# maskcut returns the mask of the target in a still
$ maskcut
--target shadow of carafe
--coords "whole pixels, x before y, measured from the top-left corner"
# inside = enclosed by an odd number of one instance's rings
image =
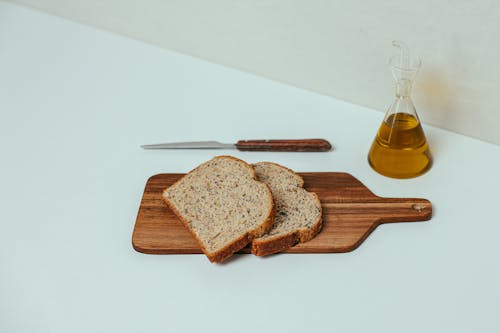
[[[425,131],[425,124],[431,125],[454,131],[454,114],[456,110],[456,101],[459,96],[459,90],[456,86],[453,81],[442,69],[431,66],[425,66],[422,70],[415,83],[414,92],[413,96],[417,113]],[[433,137],[432,132],[425,132],[431,153],[434,156],[440,152],[440,142]]]

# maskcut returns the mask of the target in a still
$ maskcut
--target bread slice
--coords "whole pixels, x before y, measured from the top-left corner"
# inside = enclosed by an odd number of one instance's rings
[[[191,232],[198,242],[201,248],[211,262],[221,262],[229,257],[235,252],[246,246],[253,238],[261,236],[271,228],[274,220],[274,205],[271,192],[267,185],[256,180],[256,175],[252,166],[241,160],[230,156],[218,156],[194,169],[163,192],[163,199],[172,210]]]
[[[259,180],[267,184],[271,189],[275,203],[276,215],[274,225],[268,233],[259,238],[253,240],[251,246],[251,252],[258,256],[263,256],[283,251],[300,242],[305,242],[311,239],[320,231],[322,224],[322,208],[318,196],[314,193],[306,191],[303,187],[304,183],[303,179],[297,174],[291,170],[278,164],[267,162],[261,162],[253,165]]]

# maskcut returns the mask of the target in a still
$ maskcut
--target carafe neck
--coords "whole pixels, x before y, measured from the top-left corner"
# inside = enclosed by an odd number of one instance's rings
[[[412,87],[412,81],[407,79],[398,79],[396,85],[396,96],[399,98],[410,98],[411,91]]]

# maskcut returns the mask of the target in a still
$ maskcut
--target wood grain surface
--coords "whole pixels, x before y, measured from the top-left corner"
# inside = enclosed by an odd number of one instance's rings
[[[321,232],[311,241],[297,245],[285,252],[290,253],[322,253],[345,252],[351,251],[358,247],[363,241],[378,225],[383,223],[421,221],[429,220],[432,215],[432,205],[428,200],[416,198],[382,198],[375,195],[359,181],[351,175],[346,173],[326,172],[316,173],[299,173],[304,179],[306,189],[318,194],[323,208],[323,227]],[[160,174],[151,177],[147,182],[133,232],[132,241],[134,249],[142,253],[155,254],[195,254],[202,253],[196,241],[185,227],[170,210],[162,200],[161,192],[184,174]],[[239,253],[249,253],[249,249],[245,248]]]
[[[243,151],[262,151],[285,152],[289,152],[293,151],[298,152],[325,152],[331,150],[332,146],[326,139],[295,139],[293,140],[241,140],[236,143],[237,149]]]

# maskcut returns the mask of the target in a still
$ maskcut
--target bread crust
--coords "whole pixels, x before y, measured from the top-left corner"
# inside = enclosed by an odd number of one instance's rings
[[[313,195],[320,211],[318,217],[311,228],[302,228],[285,234],[270,238],[262,239],[253,239],[251,246],[251,252],[257,256],[264,256],[282,252],[292,247],[297,244],[306,242],[312,239],[321,231],[322,225],[322,208],[320,200],[317,194],[313,192],[307,192]],[[303,178],[292,170],[272,162],[265,162],[288,170],[296,175],[301,180],[302,188],[304,183]]]
[[[172,203],[165,195],[165,193],[170,187],[174,186],[188,175],[195,171],[207,162],[205,162],[182,177],[169,187],[163,191],[162,199],[178,218],[186,227],[197,241],[201,249],[212,263],[221,263],[233,254],[248,245],[253,239],[261,236],[270,230],[274,224],[275,214],[275,206],[271,190],[267,184],[259,182],[265,186],[267,190],[270,203],[270,209],[266,218],[263,222],[254,229],[249,231],[240,237],[236,239],[219,250],[214,252],[208,252],[200,238],[198,236],[190,226],[188,222]],[[244,163],[252,172],[254,181],[258,182],[255,170],[251,165],[244,161],[235,157],[226,155],[215,156],[212,160],[222,158],[229,158]]]

